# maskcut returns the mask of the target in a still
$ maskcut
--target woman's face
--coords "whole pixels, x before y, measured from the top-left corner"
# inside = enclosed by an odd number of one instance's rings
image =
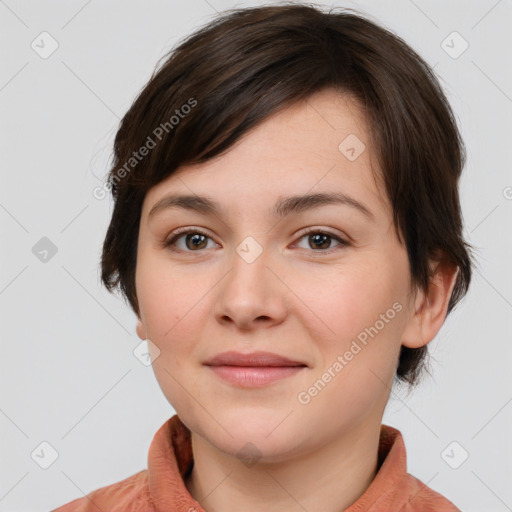
[[[136,287],[140,310],[139,337],[151,339],[155,375],[163,392],[186,426],[225,453],[234,454],[250,441],[266,461],[281,461],[294,454],[307,452],[369,424],[379,425],[396,370],[403,332],[414,311],[407,254],[395,235],[390,205],[373,180],[371,165],[377,166],[365,121],[356,102],[331,90],[324,90],[263,122],[224,155],[201,165],[185,166],[149,191],[143,205],[137,252]],[[224,351],[247,353],[264,350],[303,364],[278,380],[252,385],[244,381],[230,382],[220,376],[221,371],[204,363]],[[216,213],[180,207],[161,208],[149,215],[153,207],[168,195],[202,196],[217,204]],[[273,209],[288,197],[315,194],[341,194],[352,199],[343,203],[294,203],[296,208]],[[164,247],[179,227],[189,230]],[[224,368],[231,376],[234,368]]]

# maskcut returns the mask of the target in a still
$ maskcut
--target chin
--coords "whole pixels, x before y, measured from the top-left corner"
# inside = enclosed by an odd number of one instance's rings
[[[304,441],[301,436],[309,437],[306,434],[308,430],[304,424],[298,424],[296,414],[291,414],[287,417],[289,410],[285,413],[280,412],[269,411],[265,415],[256,410],[253,415],[249,414],[240,415],[240,418],[232,418],[228,431],[233,435],[232,439],[228,434],[227,439],[231,439],[241,446],[248,442],[254,443],[266,457],[278,457],[293,450],[296,445]]]
[[[221,439],[210,439],[210,442],[218,449],[232,456],[237,458],[249,468],[256,464],[274,464],[288,460],[294,456],[297,452],[297,444],[289,434],[283,431],[279,435],[275,432],[270,435],[259,433],[254,434],[249,430],[232,432],[233,438],[225,433]]]
[[[200,416],[194,415],[194,419],[189,422],[186,414],[182,420],[190,429],[208,440],[219,449],[232,455],[236,455],[239,450],[248,443],[256,446],[263,456],[270,459],[281,456],[283,452],[288,452],[294,449],[301,435],[305,435],[308,430],[303,423],[298,424],[298,415],[282,409],[275,409],[259,406],[252,407],[248,406],[242,407],[234,405],[224,409],[218,408],[213,415],[214,419],[206,413],[199,412]],[[250,445],[246,448],[250,451]]]

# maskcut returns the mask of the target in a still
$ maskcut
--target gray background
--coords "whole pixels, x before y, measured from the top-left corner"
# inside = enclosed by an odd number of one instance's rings
[[[221,0],[155,1],[0,1],[0,33],[3,64],[0,69],[1,169],[0,212],[2,243],[0,274],[1,347],[0,368],[0,510],[12,512],[49,510],[100,487],[114,483],[146,468],[148,447],[156,431],[174,412],[162,394],[150,367],[145,366],[131,353],[139,344],[133,314],[120,298],[109,294],[99,284],[100,249],[112,208],[109,196],[101,201],[92,196],[108,169],[112,141],[120,118],[149,78],[159,58],[179,40],[224,9],[261,3]],[[430,347],[433,358],[433,373],[411,397],[393,390],[383,421],[401,430],[407,447],[409,472],[468,512],[512,511],[512,389],[510,372],[512,313],[511,244],[512,197],[511,152],[512,76],[510,64],[512,1],[389,1],[324,3],[355,8],[399,34],[435,68],[457,115],[468,150],[468,161],[460,188],[467,239],[478,248],[479,263],[469,295],[447,321]],[[45,30],[58,42],[58,49],[45,60],[30,45]],[[449,453],[451,465],[459,465],[465,449],[470,456],[455,470],[448,465],[445,449],[453,440],[459,444]],[[47,237],[58,251],[43,258],[41,238]],[[39,465],[50,461],[50,450],[39,444],[46,440],[59,456],[46,470]],[[468,49],[454,58],[466,40]],[[463,39],[446,37],[456,30]]]

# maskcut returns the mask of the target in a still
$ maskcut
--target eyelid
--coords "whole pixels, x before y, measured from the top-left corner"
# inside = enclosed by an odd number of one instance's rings
[[[311,233],[321,233],[329,235],[333,237],[341,238],[345,235],[341,235],[334,232],[329,228],[325,228],[317,226],[312,226],[303,229],[299,231],[296,235],[296,236],[301,237]]]

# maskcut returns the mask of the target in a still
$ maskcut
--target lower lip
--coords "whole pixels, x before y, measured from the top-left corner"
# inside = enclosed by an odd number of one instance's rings
[[[230,366],[208,366],[214,371],[217,376],[230,383],[244,387],[260,387],[271,383],[294,375],[305,368],[304,366],[267,367],[252,367]]]

